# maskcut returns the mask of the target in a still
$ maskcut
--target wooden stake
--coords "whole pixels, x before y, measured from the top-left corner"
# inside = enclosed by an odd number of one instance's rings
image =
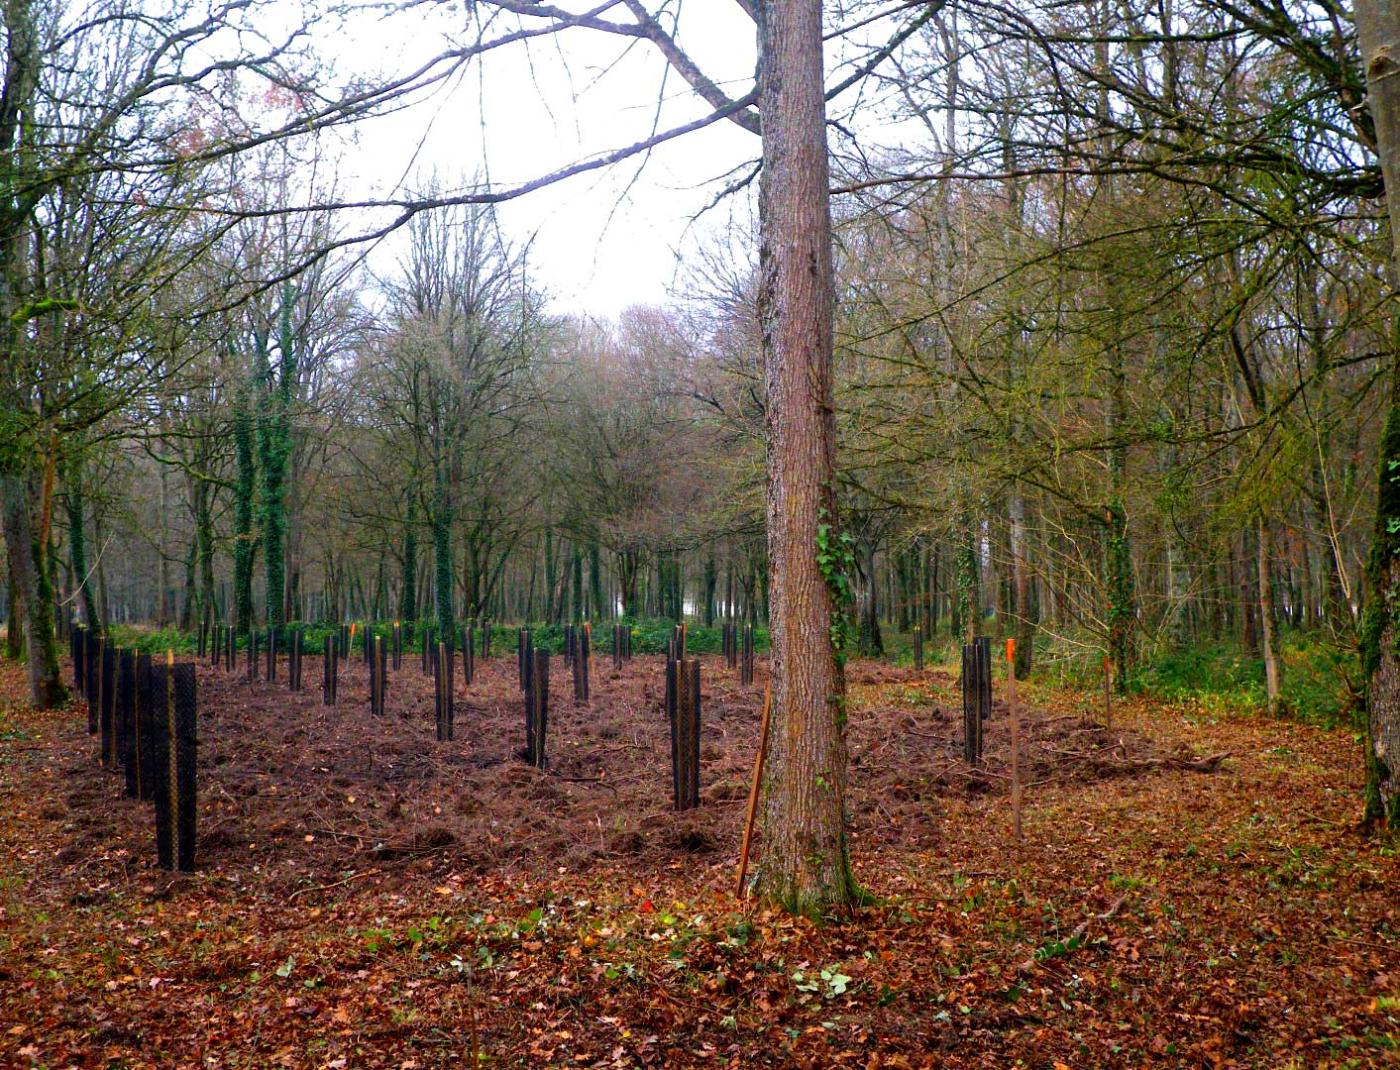
[[[1105,713],[1105,728],[1111,731],[1112,727],[1111,675],[1110,660],[1106,654],[1103,660],[1104,693]]]
[[[1015,638],[1008,638],[1006,642],[1007,682],[1007,701],[1009,709],[1011,726],[1011,760],[1013,831],[1018,851],[1021,846],[1023,838],[1022,827],[1022,788],[1020,774],[1020,722],[1016,691],[1016,684],[1014,664],[1015,652]]]
[[[768,746],[771,705],[771,683],[766,687],[762,714],[759,746],[757,752],[746,813],[736,886],[736,897],[742,900],[744,896],[744,885],[747,871],[751,842],[751,838],[761,784],[762,772]]]

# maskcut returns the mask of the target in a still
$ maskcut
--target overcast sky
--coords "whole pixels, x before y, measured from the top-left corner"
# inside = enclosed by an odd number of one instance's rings
[[[363,125],[341,170],[349,191],[387,194],[398,184],[409,190],[433,172],[447,185],[482,174],[499,186],[526,180],[589,155],[640,140],[652,131],[702,116],[709,110],[664,64],[650,44],[576,30],[561,38],[498,50],[419,107]],[[612,315],[629,304],[664,302],[676,278],[676,255],[725,238],[731,227],[746,227],[752,211],[746,196],[733,197],[695,222],[695,217],[723,185],[722,177],[759,154],[758,138],[724,121],[664,145],[648,155],[534,193],[500,208],[501,224],[516,242],[531,241],[530,263],[537,282],[552,295],[555,311]],[[755,60],[754,28],[735,3],[692,0],[692,8],[704,17],[687,16],[682,23],[682,44],[705,70],[732,93],[743,93],[751,85]],[[358,43],[369,65],[402,71],[439,46],[444,25],[407,13],[377,24]],[[391,239],[372,255],[371,263],[381,270],[393,263],[394,243]]]

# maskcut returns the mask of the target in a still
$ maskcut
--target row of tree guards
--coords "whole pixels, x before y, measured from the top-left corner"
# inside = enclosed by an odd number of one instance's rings
[[[632,640],[630,628],[625,625],[614,625],[612,631],[612,656],[614,669],[621,669],[625,661],[630,661],[632,654]]]
[[[752,624],[745,624],[741,631],[736,623],[724,622],[722,630],[722,647],[727,667],[732,670],[739,667],[741,684],[752,685],[753,681],[754,651],[754,632]]]
[[[196,843],[197,694],[195,664],[175,662],[171,651],[164,662],[115,646],[84,627],[74,627],[69,635],[75,687],[88,701],[89,732],[101,736],[101,763],[126,774],[126,795],[154,802],[159,865],[188,871],[194,868]],[[670,726],[673,803],[677,811],[699,806],[701,699],[700,660],[688,656],[686,626],[677,624],[667,644],[665,712]],[[390,667],[402,666],[403,628],[396,621],[387,636],[346,624],[323,638],[322,703],[336,705],[341,665],[356,648],[367,666],[370,714],[384,717]],[[474,625],[468,623],[451,642],[440,640],[430,626],[423,632],[422,667],[433,679],[437,740],[450,742],[454,736],[454,676],[456,653],[460,649],[464,682],[473,682],[477,644]],[[518,632],[518,663],[525,710],[526,762],[545,768],[549,702],[549,652],[535,649],[529,627]],[[247,680],[279,680],[279,634],[285,636],[286,680],[289,691],[302,690],[305,629],[294,626],[247,634],[243,643],[243,672]],[[572,671],[575,700],[588,703],[592,644],[590,625],[565,628],[563,659]],[[238,672],[240,637],[231,627],[216,625],[200,630],[198,650],[214,668]],[[742,682],[752,684],[754,655],[753,627],[724,626],[724,654],[728,667],[740,669]],[[630,628],[620,624],[613,629],[612,648],[615,667],[632,657]],[[481,655],[489,655],[489,626],[482,624]]]
[[[193,870],[196,856],[197,774],[197,686],[193,663],[175,663],[172,652],[162,661],[129,649],[119,648],[83,627],[74,627],[69,636],[75,689],[87,700],[89,733],[100,736],[100,761],[103,767],[124,773],[124,796],[153,803],[158,864],[165,869]]]
[[[983,757],[984,727],[992,712],[991,640],[987,637],[980,637],[963,646],[960,675],[964,736],[964,758],[972,766],[980,765]],[[1011,733],[1011,790],[1014,838],[1019,846],[1022,839],[1022,788],[1020,770],[1020,725],[1014,668],[1015,652],[1015,639],[1006,639],[1006,671],[1007,703]]]

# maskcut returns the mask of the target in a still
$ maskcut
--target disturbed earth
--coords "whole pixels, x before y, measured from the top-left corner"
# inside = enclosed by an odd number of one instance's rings
[[[353,657],[343,668],[337,706],[321,704],[319,659],[306,658],[304,691],[199,666],[199,865],[185,876],[156,869],[150,805],[122,798],[118,774],[100,769],[83,708],[38,715],[23,707],[21,669],[0,670],[0,1067],[203,1067],[668,1066],[1382,1066],[1400,1061],[1400,868],[1394,848],[1357,828],[1360,752],[1349,733],[1133,699],[1105,715],[1101,696],[1030,685],[1020,705],[1025,842],[1010,835],[1010,718],[1000,681],[980,766],[965,763],[955,676],[861,661],[849,669],[850,839],[856,875],[875,903],[821,924],[782,916],[735,895],[735,868],[763,706],[765,670],[749,688],[716,657],[702,657],[701,807],[673,812],[662,658],[639,655],[620,670],[597,658],[589,703],[575,703],[563,664],[553,658],[546,770],[524,764],[524,710],[513,655],[482,660],[471,686],[457,682],[455,740],[435,740],[432,682],[409,655],[390,679],[384,717],[370,715],[365,664]]]

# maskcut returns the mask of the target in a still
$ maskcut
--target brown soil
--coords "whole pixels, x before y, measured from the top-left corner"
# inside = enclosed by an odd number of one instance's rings
[[[202,666],[199,671],[200,868],[232,873],[253,866],[291,891],[331,879],[348,866],[424,857],[455,870],[541,873],[620,861],[642,873],[698,858],[708,862],[736,854],[757,741],[765,672],[760,663],[755,687],[743,687],[718,657],[702,657],[701,809],[679,815],[671,807],[669,730],[664,713],[663,658],[641,655],[619,670],[595,664],[591,701],[576,704],[561,659],[554,658],[545,771],[524,763],[523,707],[514,657],[487,659],[469,688],[457,682],[454,741],[435,741],[432,680],[409,657],[391,677],[384,718],[370,716],[366,668],[358,658],[343,664],[336,707],[321,703],[321,659],[306,659],[303,692]],[[903,703],[860,705],[850,721],[852,842],[927,847],[937,841],[939,796],[1002,793],[1009,789],[1009,720],[999,700],[985,732],[985,762],[976,769],[962,761],[961,707],[954,708],[956,680],[943,673],[864,665],[851,673],[853,689],[890,688]],[[1175,759],[1132,730],[1112,732],[1073,716],[1046,717],[1025,709],[1023,770],[1029,784],[1137,775]],[[119,800],[119,778],[95,765],[94,745],[74,722],[61,778],[75,826],[135,860],[151,853],[152,827],[146,808]]]
[[[1113,732],[1084,717],[1098,699],[1032,686],[1023,713],[1027,837],[1019,849],[1008,837],[1008,715],[996,705],[981,768],[964,764],[954,678],[861,662],[850,669],[851,844],[856,876],[883,901],[842,922],[816,927],[734,900],[734,865],[757,735],[763,687],[742,688],[716,657],[703,659],[702,807],[672,812],[660,658],[639,657],[619,673],[598,665],[590,705],[576,705],[556,658],[546,771],[524,765],[522,700],[512,657],[491,659],[458,697],[456,741],[435,742],[430,684],[411,661],[392,677],[385,718],[369,715],[363,663],[346,666],[337,708],[320,704],[320,660],[306,660],[304,693],[200,667],[200,866],[188,877],[156,870],[150,807],[121,797],[118,776],[100,769],[81,708],[45,715],[23,709],[19,668],[0,668],[0,1067],[291,1067],[602,1066],[998,1067],[1387,1065],[1400,1047],[1400,866],[1394,852],[1355,833],[1356,751],[1345,734],[1133,702],[1116,711]]]

